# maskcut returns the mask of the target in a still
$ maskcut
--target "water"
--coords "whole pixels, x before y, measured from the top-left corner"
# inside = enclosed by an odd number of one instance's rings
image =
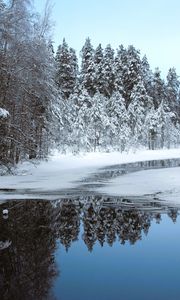
[[[149,200],[136,198],[126,199],[119,197],[109,197],[98,195],[91,195],[53,201],[32,200],[16,201],[10,201],[0,205],[0,212],[6,208],[9,212],[7,216],[0,215],[0,300],[24,300],[29,299],[36,300],[47,299],[70,300],[142,300],[147,299],[180,300],[180,287],[179,283],[180,273],[180,229],[179,206],[174,205],[154,199]]]

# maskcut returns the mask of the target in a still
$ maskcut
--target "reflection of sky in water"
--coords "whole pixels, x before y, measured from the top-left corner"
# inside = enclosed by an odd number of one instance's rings
[[[114,300],[118,299],[129,300],[151,299],[176,300],[180,299],[180,287],[179,283],[180,273],[180,235],[179,237],[180,222],[179,217],[175,225],[170,218],[166,216],[162,216],[162,221],[158,225],[154,220],[151,224],[148,235],[142,235],[142,240],[133,245],[128,244],[122,245],[117,241],[110,247],[107,243],[102,247],[96,242],[92,252],[88,252],[87,248],[81,238],[72,244],[71,248],[66,252],[62,246],[58,247],[56,258],[61,271],[61,276],[55,281],[54,291],[58,299],[67,300],[78,300],[82,299],[91,300],[110,299]]]

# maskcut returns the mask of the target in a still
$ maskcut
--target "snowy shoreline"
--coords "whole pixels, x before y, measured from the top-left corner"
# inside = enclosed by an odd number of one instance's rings
[[[162,159],[180,158],[180,149],[172,149],[168,150],[147,150],[128,153],[120,153],[116,152],[108,153],[88,153],[75,156],[71,154],[63,155],[56,153],[46,162],[41,162],[36,168],[33,164],[27,163],[23,163],[18,166],[16,175],[1,176],[0,181],[0,188],[1,190],[0,199],[4,200],[7,199],[7,195],[2,191],[7,189],[14,190],[14,194],[11,192],[11,198],[17,199],[22,197],[22,195],[18,196],[15,190],[25,190],[24,195],[28,195],[28,191],[32,191],[34,195],[32,198],[36,198],[35,194],[41,193],[67,189],[75,188],[79,185],[81,180],[96,172],[99,168],[119,164]],[[180,194],[180,187],[178,191],[178,181],[180,177],[180,168],[173,168],[169,169],[157,170],[142,171],[131,174],[128,174],[109,181],[102,189],[98,189],[98,192],[114,195],[140,195],[149,194],[166,191],[170,194],[170,191],[176,191],[175,194],[179,196]],[[170,176],[171,180],[169,183],[169,177]],[[172,173],[172,175],[167,175]]]
[[[102,188],[97,189],[97,192],[113,196],[117,196],[119,195],[128,197],[135,196],[145,196],[152,195],[156,196],[161,200],[165,200],[174,203],[180,203],[180,186],[179,182],[180,174],[180,166],[175,168],[159,169],[140,171],[115,178]]]

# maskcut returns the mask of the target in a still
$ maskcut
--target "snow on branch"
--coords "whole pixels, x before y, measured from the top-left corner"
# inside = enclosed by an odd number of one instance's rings
[[[4,118],[4,119],[8,117],[9,116],[9,112],[6,110],[2,108],[0,108],[0,118]]]

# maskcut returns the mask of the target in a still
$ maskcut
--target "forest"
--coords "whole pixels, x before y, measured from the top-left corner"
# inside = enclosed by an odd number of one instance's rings
[[[70,151],[74,153],[96,151],[126,151],[143,147],[147,149],[155,149],[177,147],[180,142],[180,84],[179,77],[174,67],[170,68],[165,79],[158,68],[152,71],[146,56],[142,56],[139,50],[132,45],[125,47],[121,44],[115,51],[109,43],[104,49],[100,43],[96,48],[92,44],[90,38],[86,39],[79,56],[74,49],[69,46],[65,38],[55,51],[53,45],[50,10],[47,4],[43,17],[34,12],[31,0],[0,0],[0,165],[17,164],[20,160],[46,158],[55,147],[61,152],[65,153]]]

